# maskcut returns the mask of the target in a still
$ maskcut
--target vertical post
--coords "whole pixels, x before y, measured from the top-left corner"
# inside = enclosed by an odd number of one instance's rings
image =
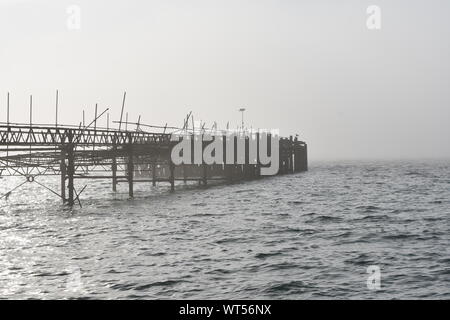
[[[152,186],[156,186],[156,158],[155,158],[152,163]]]
[[[136,131],[139,131],[140,127],[140,123],[141,115],[139,115],[137,124],[136,129]]]
[[[169,180],[171,187],[171,191],[172,193],[175,189],[175,183],[174,185],[175,179],[175,165],[172,160],[171,156],[173,148],[175,145],[176,144],[171,142],[170,145],[169,153],[168,154],[167,159],[169,166]],[[179,137],[178,140],[179,142]]]
[[[65,154],[66,152],[64,148],[62,151],[61,149],[61,160],[60,164],[61,180],[61,197],[64,204],[66,201],[66,187],[65,183],[66,179],[66,173]]]
[[[293,173],[294,171],[294,158],[293,149],[294,151],[293,142],[293,136],[291,135],[289,139],[289,173]]]
[[[298,140],[297,135],[294,139],[293,152],[293,164],[294,168],[293,169],[294,173],[297,172],[298,172],[298,152],[299,148],[298,144]]]
[[[238,164],[237,163],[237,158],[238,160],[237,153],[238,152],[237,145],[238,141],[236,135],[233,136],[234,142],[234,155],[233,164],[232,180],[239,180],[239,177],[236,178],[238,179],[235,179],[236,175],[240,168]]]
[[[169,159],[169,166],[170,174],[169,179],[171,186],[171,191],[172,193],[175,189],[174,184],[174,176],[175,166],[170,158]]]
[[[9,135],[9,106],[10,98],[10,94],[8,91],[7,96],[7,119],[8,133],[8,137]],[[7,150],[6,155],[8,158],[9,154],[9,144],[7,144],[6,148]],[[8,138],[9,140],[9,137]]]
[[[261,170],[260,167],[260,155],[259,157],[260,151],[260,135],[259,130],[256,134],[257,144],[257,158],[256,171],[256,175],[259,179]]]
[[[30,100],[29,111],[30,109],[29,114],[29,118],[30,128],[32,125],[32,95],[30,95]]]
[[[97,118],[98,111],[97,113],[98,108],[98,104],[96,102],[95,106],[94,117],[94,132],[96,131],[97,125],[97,119],[98,117]]]
[[[230,137],[226,135],[223,135],[223,148],[224,152],[223,153],[224,171],[225,179],[229,182],[231,182],[233,178],[232,175],[233,164],[231,164],[227,163],[227,159],[228,157],[227,155],[228,151],[232,152],[230,153],[234,152],[234,150],[228,150],[227,147],[227,139],[230,139]]]
[[[116,157],[114,156],[112,160],[112,188],[113,192],[116,192],[117,190],[117,166]]]
[[[307,145],[305,142],[304,147],[304,171],[308,171],[308,158],[307,149]]]
[[[206,187],[207,183],[207,174],[208,164],[207,166],[204,162],[203,165],[203,177],[202,181],[203,185],[205,185]]]
[[[30,107],[30,113],[29,117],[30,117],[29,121],[30,121],[29,125],[30,125],[29,135],[32,135],[32,95],[30,95],[30,104],[29,109]],[[29,151],[30,161],[31,163],[31,160],[32,146],[30,142]],[[27,175],[29,172],[29,170],[27,166]]]
[[[127,170],[129,189],[129,197],[132,198],[134,197],[133,180],[134,169],[133,156],[133,152],[132,137],[131,133],[128,133],[128,161]]]
[[[74,156],[73,135],[73,131],[69,129],[68,134],[68,138],[67,155],[68,163],[67,167],[68,189],[68,205],[73,207],[74,203],[74,170],[75,172],[74,163]]]
[[[59,96],[59,92],[60,91],[56,90],[56,103],[55,118],[55,127],[58,127],[58,108]]]
[[[187,164],[183,162],[180,166],[183,174],[183,181],[185,185],[187,182]],[[186,139],[186,141],[188,137],[187,134],[185,134],[182,139]],[[183,148],[182,152],[183,160],[184,158],[184,150]],[[186,126],[186,122],[185,120],[185,124]]]
[[[119,131],[121,128],[123,116],[123,113],[125,104],[126,94],[126,90],[124,93],[122,105],[120,120],[119,125]]]
[[[81,129],[81,126],[84,130],[86,128],[85,119],[85,111],[83,108],[82,113],[82,123],[80,123],[79,129]],[[89,168],[87,165],[85,168],[86,172],[88,172]],[[86,150],[86,146],[83,146],[83,150],[85,151]]]
[[[183,181],[185,185],[187,182],[187,164],[184,164],[183,162],[182,166],[183,176]]]
[[[10,94],[8,91],[7,96],[7,124],[9,127],[10,117]]]
[[[294,146],[293,157],[293,171],[294,173],[298,171],[298,155],[297,157],[298,153],[297,146]]]
[[[202,182],[205,187],[207,184],[207,173],[208,165],[206,164],[204,159],[203,159],[203,155],[204,150],[208,144],[208,142],[205,142],[204,139],[204,135],[202,132],[202,157],[203,161],[202,162],[202,171],[203,175]]]
[[[244,134],[243,139],[244,137],[245,146],[244,150],[245,152],[243,168],[243,175],[245,179],[249,179],[250,177],[250,140],[249,142],[250,137],[247,137],[244,132]]]
[[[95,149],[96,134],[97,128],[97,108],[98,106],[96,102],[95,107],[94,124],[94,130],[93,147],[93,152]]]
[[[112,191],[115,192],[117,191],[117,162],[116,157],[117,147],[114,141],[113,153],[114,153],[112,157]]]
[[[227,156],[226,139],[226,135],[223,134],[222,136],[222,140],[223,158],[223,174],[226,180],[228,180],[229,179],[228,174],[228,167],[226,161]]]

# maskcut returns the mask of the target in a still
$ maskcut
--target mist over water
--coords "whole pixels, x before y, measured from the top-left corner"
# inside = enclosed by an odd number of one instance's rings
[[[147,298],[152,299],[185,298],[249,299],[262,298],[288,299],[323,298],[426,298],[449,299],[450,295],[450,161],[416,162],[334,162],[312,163],[309,172],[268,178],[250,182],[202,187],[195,185],[177,185],[175,193],[170,193],[168,185],[154,188],[148,183],[137,185],[134,200],[126,200],[126,186],[122,183],[117,194],[112,193],[110,180],[92,182],[82,196],[83,208],[67,209],[53,194],[34,184],[28,184],[12,194],[8,201],[0,201],[0,298]],[[381,270],[381,290],[375,291],[367,289],[367,266],[378,265]],[[23,180],[14,178],[2,178],[0,182],[1,195]],[[45,177],[39,179],[51,186],[58,186],[58,179]]]

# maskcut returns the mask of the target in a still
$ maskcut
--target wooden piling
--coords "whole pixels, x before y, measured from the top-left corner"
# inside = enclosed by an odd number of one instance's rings
[[[302,163],[301,167],[302,171],[308,171],[308,160],[307,149],[307,145],[305,142],[302,154]]]
[[[156,186],[156,158],[152,163],[152,186]]]
[[[74,160],[74,154],[73,135],[73,131],[69,129],[68,134],[68,140],[69,142],[67,146],[67,165],[68,193],[68,197],[67,201],[69,206],[73,206],[74,204],[74,175],[75,171]]]
[[[127,177],[129,189],[129,198],[133,198],[134,196],[134,187],[133,183],[134,173],[133,150],[132,137],[131,133],[128,133],[128,151],[127,172]]]
[[[202,177],[203,175],[202,180],[202,182],[205,187],[207,184],[207,172],[208,166],[206,164],[202,164],[202,173],[203,171]]]
[[[60,171],[61,173],[61,197],[64,204],[66,201],[66,173],[65,154],[65,150],[62,150],[61,153]]]
[[[117,161],[115,156],[113,156],[112,161],[112,167],[111,165],[112,173],[112,191],[115,192],[117,191]]]
[[[207,184],[207,178],[208,176],[207,171],[209,166],[205,163],[204,159],[203,159],[202,164],[202,183],[205,187]],[[203,141],[203,134],[202,136],[202,156],[204,153],[204,151],[206,147],[207,147],[210,142],[208,141]],[[203,155],[202,157],[203,158]]]
[[[175,166],[171,160],[170,158],[169,160],[169,169],[170,171],[169,180],[171,187],[171,191],[173,192],[175,190],[174,177]]]
[[[187,166],[186,164],[182,164],[183,180],[184,184],[188,183],[187,182],[188,175],[187,170]]]

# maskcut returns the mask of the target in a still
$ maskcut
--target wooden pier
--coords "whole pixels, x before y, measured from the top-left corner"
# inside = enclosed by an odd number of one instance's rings
[[[204,185],[213,180],[235,181],[261,178],[261,166],[257,164],[249,164],[249,148],[247,142],[245,150],[245,164],[238,163],[235,156],[234,164],[226,164],[224,152],[224,163],[206,164],[187,164],[175,165],[171,159],[171,151],[176,143],[171,138],[173,133],[166,132],[166,126],[163,133],[146,132],[138,125],[136,130],[101,128],[86,126],[38,125],[5,123],[0,125],[0,176],[24,176],[24,182],[37,183],[60,197],[63,202],[71,206],[80,201],[80,196],[84,189],[76,190],[74,184],[75,179],[107,179],[111,181],[111,187],[114,192],[118,183],[127,183],[129,198],[134,197],[134,183],[169,183],[173,192],[175,188],[175,181],[194,181]],[[279,167],[278,174],[285,174],[307,171],[307,144],[292,137],[279,139]],[[60,176],[60,186],[56,190],[39,182],[34,178],[46,175]],[[6,196],[0,194],[0,199]],[[209,144],[203,143],[204,148]]]

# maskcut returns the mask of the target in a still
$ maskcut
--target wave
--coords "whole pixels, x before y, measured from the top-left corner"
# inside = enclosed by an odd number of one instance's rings
[[[273,293],[277,294],[281,293],[285,293],[294,294],[303,293],[309,291],[311,288],[311,286],[304,282],[299,280],[296,280],[292,281],[273,284],[263,291],[270,294]]]

